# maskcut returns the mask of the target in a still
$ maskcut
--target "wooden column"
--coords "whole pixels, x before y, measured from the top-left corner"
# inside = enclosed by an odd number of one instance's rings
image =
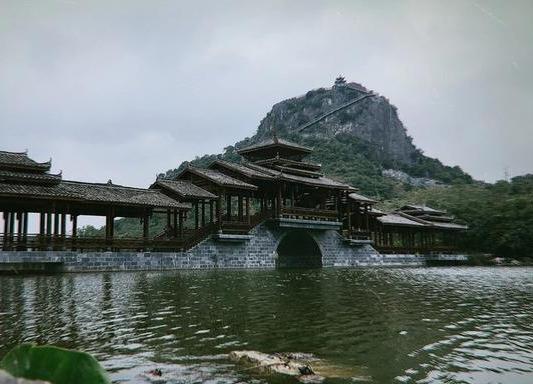
[[[195,203],[195,229],[198,229],[199,227],[199,204],[197,200]]]
[[[11,242],[14,240],[15,224],[16,213],[15,212],[11,212],[9,220],[9,231],[8,229],[9,234],[9,238]]]
[[[46,215],[46,234],[47,236],[51,236],[52,234],[52,214],[51,212],[47,212]]]
[[[210,220],[211,225],[214,221],[214,213],[213,208],[214,210],[214,205],[213,200],[210,200],[209,203]]]
[[[143,237],[146,241],[149,237],[149,215],[146,211],[143,218]]]
[[[59,233],[59,213],[55,212],[54,215],[54,233],[53,231],[54,236],[57,236]]]
[[[238,196],[238,221],[243,221],[243,198],[242,196]]]
[[[220,231],[222,228],[222,195],[219,195],[219,196],[216,202],[216,208],[217,224]]]
[[[39,217],[40,215],[39,226],[39,234],[42,236],[44,236],[46,231],[45,227],[46,213],[42,212],[40,212]]]
[[[170,228],[171,226],[171,211],[169,207],[166,212],[167,214],[167,228]]]
[[[61,217],[61,236],[63,236],[63,238],[66,234],[66,214],[64,213],[60,215]]]
[[[3,250],[7,250],[7,245],[9,241],[9,226],[10,216],[10,212],[3,212],[4,221],[3,232]]]
[[[279,217],[281,216],[282,208],[282,200],[281,185],[278,185],[276,199],[276,216]]]
[[[184,212],[180,211],[179,212],[179,229],[180,237],[183,238],[184,232],[184,224],[183,226],[184,218]]]
[[[175,207],[173,213],[173,237],[176,238],[178,237],[178,211]]]
[[[3,229],[4,245],[6,240],[8,238],[9,224],[9,219],[10,213],[8,212],[3,212],[3,216],[4,222]]]
[[[20,243],[22,240],[22,235],[23,221],[23,217],[22,212],[17,212],[16,216],[17,222],[17,241],[20,245]]]
[[[232,198],[231,194],[226,194],[226,213],[228,217],[227,220],[230,221],[231,221],[232,213]]]
[[[24,246],[26,249],[27,244],[28,226],[28,212],[24,212],[23,215],[23,240]]]
[[[72,224],[72,237],[75,238],[77,237],[77,215],[72,215],[72,213],[70,217]]]
[[[250,211],[250,198],[251,197],[247,196],[245,202],[245,212],[248,226],[249,225],[251,224]]]
[[[352,220],[351,215],[352,217],[351,210],[351,204],[348,198],[347,201],[347,222],[348,232],[348,236],[351,237],[352,231]]]
[[[205,213],[205,202],[206,201],[202,200],[201,204],[201,223],[202,227],[205,227],[206,220]]]

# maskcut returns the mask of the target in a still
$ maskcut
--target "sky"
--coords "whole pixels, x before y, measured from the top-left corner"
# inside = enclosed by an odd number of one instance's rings
[[[397,107],[401,118],[417,146],[428,156],[437,157],[447,165],[458,165],[477,179],[492,181],[533,171],[533,0],[467,1],[365,1],[255,1],[87,0],[0,0],[0,150],[25,151],[38,162],[53,158],[53,171],[62,171],[65,179],[101,182],[147,187],[157,174],[204,153],[220,153],[224,147],[254,134],[259,122],[276,102],[306,93],[310,89],[330,86],[339,74],[385,96]]]

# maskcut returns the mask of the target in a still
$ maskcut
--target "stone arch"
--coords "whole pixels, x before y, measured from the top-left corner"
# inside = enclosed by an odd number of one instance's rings
[[[276,265],[277,268],[318,268],[322,267],[322,252],[319,243],[311,234],[303,230],[295,230],[284,233],[277,245],[276,250],[277,254]]]

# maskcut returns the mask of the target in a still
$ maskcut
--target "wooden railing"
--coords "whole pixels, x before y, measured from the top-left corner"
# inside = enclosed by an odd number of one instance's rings
[[[418,246],[413,247],[399,246],[383,246],[375,245],[375,247],[380,253],[389,254],[421,254],[444,253],[455,253],[459,251],[458,247],[445,245],[438,245],[422,247]]]
[[[11,239],[0,235],[0,249],[12,251],[39,250],[66,250],[89,251],[116,251],[120,250],[141,251],[180,251],[188,249],[192,247],[204,239],[214,231],[215,226],[210,224],[197,230],[185,230],[181,236],[168,238],[147,239],[128,237],[118,237],[114,238],[92,237],[55,236],[37,235],[32,234],[20,239],[15,238]]]
[[[342,232],[345,233],[345,237],[346,237],[353,240],[370,240],[371,236],[370,232],[366,231],[357,231],[353,230],[351,231],[346,230]]]
[[[293,207],[281,207],[281,213],[280,217],[285,218],[291,218],[308,220],[327,221],[338,221],[338,212],[335,210],[324,210],[311,208]]]

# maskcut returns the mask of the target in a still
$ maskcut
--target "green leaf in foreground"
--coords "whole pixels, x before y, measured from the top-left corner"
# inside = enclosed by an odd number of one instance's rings
[[[37,346],[29,344],[24,344],[17,346],[7,353],[0,363],[0,369],[3,369],[15,377],[20,377],[29,379],[49,381],[53,384],[110,384],[111,382],[107,375],[106,371],[102,368],[96,359],[87,353],[50,346]]]

